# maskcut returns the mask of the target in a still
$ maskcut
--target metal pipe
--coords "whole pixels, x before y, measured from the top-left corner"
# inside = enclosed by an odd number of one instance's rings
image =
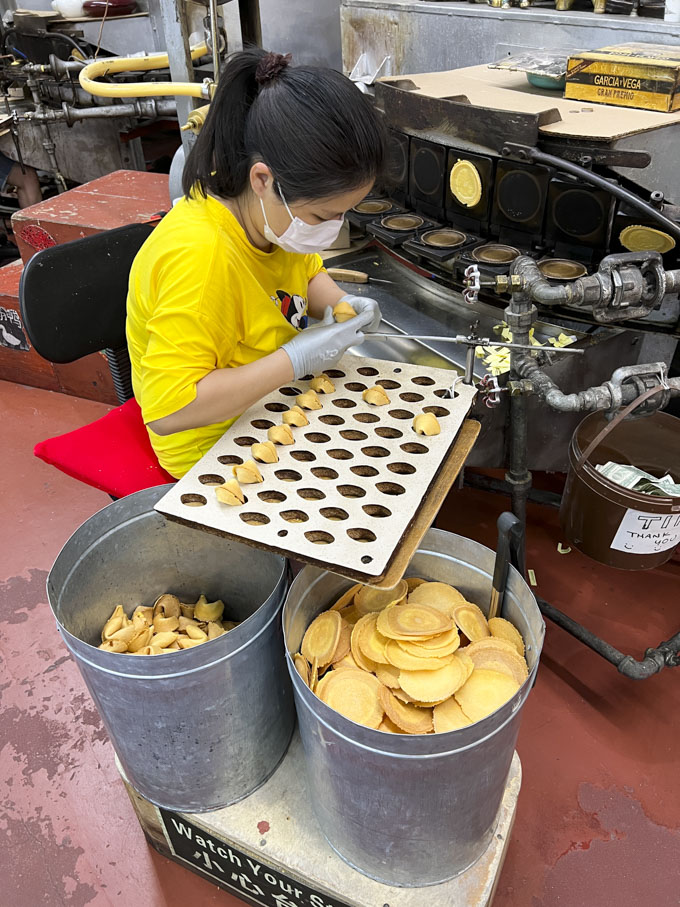
[[[640,389],[632,379],[638,376],[657,374],[665,375],[666,367],[664,363],[646,363],[635,366],[627,366],[616,370],[609,382],[571,394],[565,394],[553,380],[543,371],[535,360],[529,357],[518,357],[514,366],[520,377],[528,379],[532,384],[536,393],[554,410],[570,413],[617,409],[632,402],[640,395]],[[680,377],[666,379],[670,395],[680,394]]]
[[[662,214],[658,209],[639,198],[635,194],[579,165],[553,155],[540,151],[534,147],[511,143],[506,143],[501,152],[504,157],[516,157],[520,159],[547,165],[563,172],[574,176],[596,187],[605,191],[639,211],[654,221],[673,236],[676,240],[680,241],[680,226]]]
[[[29,111],[19,119],[29,122],[47,123],[65,121],[69,126],[76,122],[92,119],[133,117],[138,118],[152,118],[176,115],[176,105],[174,101],[156,101],[152,99],[140,100],[122,104],[79,108],[63,103],[61,109],[45,108],[39,111]]]
[[[91,119],[125,117],[150,118],[176,115],[176,103],[172,101],[162,101],[149,99],[125,104],[85,108],[62,107],[68,111],[66,120],[72,122]]]
[[[508,483],[503,480],[472,472],[467,468],[463,475],[463,485],[491,493],[510,495],[511,489]],[[531,487],[527,497],[531,502],[548,506],[559,508],[561,503],[561,494]]]
[[[527,395],[520,394],[510,397],[509,453],[508,468],[504,479],[511,485],[511,503],[512,511],[525,528],[526,524],[526,503],[533,479],[528,468],[528,422]],[[521,346],[530,346],[530,331],[537,315],[537,311],[528,292],[522,291],[512,295],[508,306],[505,311],[506,322],[512,334],[514,344]],[[510,349],[511,376],[518,375],[516,364],[519,357],[525,354],[516,349]]]
[[[542,305],[548,306],[567,305],[578,305],[586,299],[588,290],[592,289],[599,297],[603,286],[596,275],[578,279],[566,284],[552,284],[543,275],[539,269],[536,260],[526,255],[520,255],[512,262],[511,273],[522,278],[524,291],[530,299]]]
[[[533,350],[539,349],[535,345],[528,343],[527,344],[492,340],[488,338],[480,338],[463,335],[448,336],[442,335],[424,335],[389,332],[368,332],[372,338],[406,339],[456,343],[462,345],[467,345],[473,349],[480,347],[491,347],[512,349]],[[581,349],[561,348],[555,348],[550,352],[584,355],[585,351]]]
[[[215,86],[218,84],[220,67],[220,43],[219,26],[217,0],[209,0],[209,5],[210,25],[212,49],[213,65],[213,79]]]
[[[510,397],[510,438],[509,467],[506,473],[505,479],[511,487],[511,501],[512,511],[525,527],[526,524],[526,504],[532,481],[532,476],[527,467],[528,459],[527,455],[528,447],[528,428],[527,399],[524,394]]]
[[[465,371],[463,380],[465,384],[471,385],[474,380],[475,349],[474,346],[469,346],[466,351]]]
[[[543,599],[537,597],[537,602],[542,614],[612,664],[616,666],[619,672],[631,679],[642,680],[654,675],[666,667],[677,667],[680,663],[680,632],[655,648],[647,649],[643,659],[637,661],[632,655],[626,655]]]
[[[666,271],[666,293],[680,291],[680,269]]]

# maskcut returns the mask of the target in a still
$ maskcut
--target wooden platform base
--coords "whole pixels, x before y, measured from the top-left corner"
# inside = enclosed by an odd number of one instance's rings
[[[490,907],[512,829],[521,782],[521,765],[518,755],[514,755],[494,837],[487,850],[473,866],[450,882],[425,888],[395,888],[373,881],[351,868],[330,848],[319,830],[306,789],[302,745],[297,731],[285,759],[269,781],[246,800],[225,809],[199,814],[182,814],[161,809],[139,795],[121,774],[147,840],[159,852],[256,907],[425,907]]]

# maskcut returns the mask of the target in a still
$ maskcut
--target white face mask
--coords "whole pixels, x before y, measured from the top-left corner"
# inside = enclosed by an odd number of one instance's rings
[[[270,227],[268,221],[262,198],[260,202],[264,220],[264,236],[268,241],[277,245],[286,251],[294,253],[307,254],[318,252],[329,248],[337,239],[343,223],[342,219],[325,221],[318,224],[309,224],[293,215],[279,187],[279,194],[292,221],[282,235],[277,236]]]

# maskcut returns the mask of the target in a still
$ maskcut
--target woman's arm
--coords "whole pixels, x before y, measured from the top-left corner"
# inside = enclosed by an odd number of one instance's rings
[[[291,359],[282,348],[273,353],[246,365],[232,368],[215,369],[196,383],[196,396],[193,401],[174,413],[148,423],[148,427],[158,435],[164,436],[225,421],[241,414],[252,405],[282,385],[293,380],[293,370]]]
[[[345,293],[325,271],[320,271],[309,281],[307,294],[308,300],[308,311],[313,318],[322,319],[327,306],[334,307]]]

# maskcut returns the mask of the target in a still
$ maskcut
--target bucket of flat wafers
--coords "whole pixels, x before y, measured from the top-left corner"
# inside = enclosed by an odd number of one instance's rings
[[[495,552],[475,542],[437,529],[428,530],[402,579],[392,590],[354,583],[314,566],[306,566],[293,582],[283,612],[284,633],[305,755],[310,797],[322,832],[338,855],[362,873],[386,884],[410,888],[438,884],[463,872],[483,854],[492,836],[510,768],[522,710],[535,677],[545,629],[536,600],[519,572],[511,567],[501,615],[488,621]]]

